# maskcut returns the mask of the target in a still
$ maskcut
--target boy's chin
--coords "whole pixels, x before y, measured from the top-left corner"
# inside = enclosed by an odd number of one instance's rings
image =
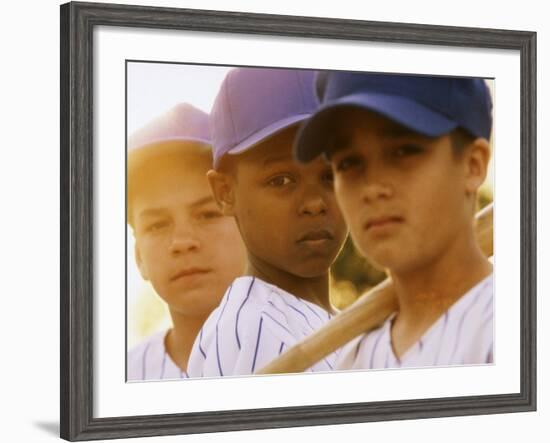
[[[328,274],[331,263],[332,265],[332,260],[328,262],[318,263],[300,263],[290,269],[289,272],[299,277],[304,278],[316,278],[321,277]]]
[[[219,304],[219,300],[217,303],[213,302],[206,302],[194,304],[188,303],[177,303],[169,306],[170,310],[184,316],[189,317],[193,317],[205,320]]]
[[[401,260],[403,257],[394,248],[369,246],[369,247],[361,246],[357,248],[360,255],[366,258],[371,265],[378,269],[382,270],[387,269],[391,270],[397,265],[399,265]]]
[[[408,260],[407,257],[393,253],[388,253],[386,254],[377,254],[373,255],[371,254],[365,256],[371,265],[380,270],[385,270],[393,274],[397,274],[410,272],[412,270],[416,269],[415,260]]]
[[[215,290],[212,288],[196,288],[186,291],[173,293],[168,297],[162,297],[171,309],[181,314],[196,316],[207,315],[218,306],[224,294],[225,290]],[[218,293],[218,297],[213,296]]]

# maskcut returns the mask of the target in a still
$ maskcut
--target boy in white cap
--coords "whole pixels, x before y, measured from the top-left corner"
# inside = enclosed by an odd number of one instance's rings
[[[451,365],[491,363],[493,359],[493,292],[492,265],[484,255],[476,241],[473,222],[478,190],[486,176],[490,154],[489,141],[492,123],[492,105],[487,86],[482,79],[334,72],[322,74],[318,80],[323,98],[322,108],[301,128],[294,150],[298,159],[307,163],[322,154],[330,160],[335,176],[335,191],[355,244],[361,253],[389,271],[400,308],[378,329],[358,337],[341,350],[338,365],[339,369]]]
[[[245,261],[244,247],[234,220],[222,214],[212,196],[206,175],[212,164],[212,155],[208,132],[208,118],[206,114],[188,104],[180,104],[136,132],[128,140],[128,200],[127,221],[132,228],[135,239],[135,259],[142,277],[150,281],[158,295],[167,303],[173,326],[148,338],[128,352],[128,380],[174,379],[187,377],[187,361],[195,337],[209,314],[218,304],[225,290],[232,280],[243,272]]]
[[[292,143],[299,124],[310,116],[317,106],[313,91],[313,71],[244,68],[230,71],[224,80],[211,113],[210,123],[214,156],[214,169],[207,174],[216,199],[225,214],[235,218],[247,249],[248,261],[245,276],[236,279],[228,289],[219,306],[209,317],[196,340],[190,357],[188,369],[190,376],[222,376],[251,374],[328,321],[333,311],[329,299],[329,268],[341,248],[347,234],[347,229],[335,200],[330,165],[320,159],[307,165],[300,165],[292,157]],[[333,369],[335,355],[331,355],[312,366],[311,371],[329,371]]]

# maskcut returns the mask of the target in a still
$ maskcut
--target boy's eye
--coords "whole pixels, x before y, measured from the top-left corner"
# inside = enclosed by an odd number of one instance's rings
[[[398,147],[394,149],[393,154],[397,157],[404,157],[412,155],[415,155],[420,153],[423,152],[423,148],[421,146],[413,144],[407,144],[399,146]]]
[[[362,161],[360,157],[353,155],[343,157],[335,162],[336,172],[345,172],[353,168],[357,168],[357,167],[361,166]]]
[[[324,172],[321,177],[321,181],[324,183],[330,183],[332,184],[334,180],[334,178],[332,170],[328,170]]]
[[[276,187],[282,187],[287,185],[293,182],[292,178],[286,175],[280,175],[270,179],[267,183],[269,186]]]
[[[145,231],[151,233],[157,232],[167,227],[168,227],[169,223],[167,220],[162,220],[150,224],[146,226]]]
[[[215,219],[223,216],[223,215],[220,211],[214,210],[207,210],[199,213],[197,217],[200,220],[206,221]]]

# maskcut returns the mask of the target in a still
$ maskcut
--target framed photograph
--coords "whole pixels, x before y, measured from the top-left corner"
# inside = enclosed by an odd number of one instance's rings
[[[228,431],[528,411],[536,410],[536,36],[531,32],[163,8],[81,3],[61,5],[61,437],[69,441]],[[239,223],[246,247],[229,236],[238,229],[229,225],[225,201],[215,192],[218,174],[207,173],[213,155],[215,170],[225,172],[222,155],[245,152],[241,139],[219,155],[217,148],[241,131],[246,139],[257,122],[273,128],[270,118],[300,94],[299,108],[309,101],[298,88],[286,98],[273,85],[286,75],[308,84],[316,109],[330,103],[330,95],[360,83],[370,74],[378,87],[411,79],[444,84],[440,89],[422,86],[422,98],[441,104],[449,81],[465,79],[479,85],[483,100],[493,103],[484,116],[479,112],[467,131],[483,134],[491,157],[476,204],[492,210],[489,239],[492,270],[490,348],[484,348],[485,361],[458,359],[431,364],[388,364],[390,355],[399,355],[393,335],[380,365],[343,365],[342,351],[324,370],[286,373],[261,372],[260,338],[267,340],[268,323],[249,335],[235,322],[231,336],[240,352],[245,337],[251,337],[251,368],[227,373],[223,353],[233,345],[218,340],[220,323],[199,322],[191,332],[198,337],[183,346],[175,331],[189,330],[188,306],[201,307],[204,320],[214,311],[220,319],[236,284],[231,282],[250,259],[251,243]],[[180,307],[155,273],[164,262],[155,252],[167,222],[158,215],[167,207],[145,207],[150,197],[158,198],[160,177],[168,190],[182,189],[191,202],[190,217],[203,223],[212,245],[225,253],[208,255],[208,264],[171,267],[167,279],[190,297]],[[330,306],[324,325],[335,325],[360,296],[385,279],[385,261],[363,254],[347,212],[352,240],[343,234],[330,269]],[[183,173],[171,159],[148,171],[156,161],[146,153],[161,144],[169,150],[184,139],[202,153],[202,145],[212,145],[207,164],[193,160]],[[192,288],[204,286],[219,263],[225,274],[213,297]],[[260,311],[287,332],[280,306],[270,298],[273,312]],[[234,313],[247,319],[243,307],[256,280],[252,279]],[[268,187],[283,186],[290,177],[280,175],[266,177]],[[338,181],[339,155],[326,151]],[[307,247],[319,249],[326,238],[307,237]],[[199,249],[197,245],[181,242],[170,253]],[[282,338],[276,354],[290,355],[288,343]],[[302,125],[295,144],[296,153],[307,132]],[[208,360],[208,327],[216,334]],[[312,234],[337,236],[332,228],[318,229]],[[260,89],[253,89],[259,74],[267,78]],[[284,134],[287,127],[277,126],[268,136]],[[223,133],[229,118],[235,134]],[[211,185],[214,197],[199,198]],[[480,331],[471,334],[478,343],[484,342]],[[299,296],[296,301],[320,318]],[[294,305],[294,314],[312,322]],[[407,142],[407,152],[422,149]],[[195,366],[195,354],[205,360]],[[306,119],[284,120],[303,124]],[[138,191],[149,197],[134,198]],[[466,313],[456,320],[461,326]],[[262,101],[270,106],[253,107]],[[374,350],[366,358],[374,361]]]

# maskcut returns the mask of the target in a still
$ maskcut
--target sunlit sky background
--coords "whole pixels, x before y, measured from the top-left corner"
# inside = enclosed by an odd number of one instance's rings
[[[186,102],[208,113],[211,109],[216,95],[225,75],[231,68],[227,67],[163,63],[129,62],[127,72],[127,127],[129,135],[150,121],[179,103]],[[127,228],[128,244],[127,256],[128,282],[128,344],[129,348],[151,333],[169,326],[169,318],[165,306],[155,294],[150,285],[142,280],[134,260],[134,242],[131,228]],[[493,178],[493,161],[491,161],[489,174],[485,186],[492,190]],[[494,90],[493,82],[489,81],[490,90]]]
[[[206,112],[210,111],[221,83],[226,74],[231,68],[215,66],[171,64],[145,63],[134,63],[128,63],[128,133],[130,134],[160,114],[181,102],[187,102]]]

